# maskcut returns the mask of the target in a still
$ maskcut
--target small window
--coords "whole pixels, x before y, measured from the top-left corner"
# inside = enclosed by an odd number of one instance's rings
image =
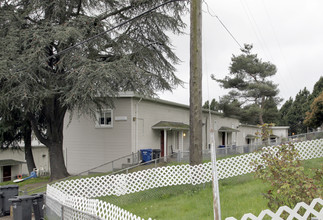
[[[106,109],[99,112],[98,111],[97,118],[97,127],[112,127],[113,125],[113,111],[110,109]]]

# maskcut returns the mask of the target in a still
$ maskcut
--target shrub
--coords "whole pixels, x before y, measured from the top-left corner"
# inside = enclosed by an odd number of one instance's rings
[[[315,198],[322,197],[322,169],[319,169],[314,172],[305,173],[298,152],[292,144],[286,144],[288,145],[283,145],[265,148],[264,147],[261,153],[261,159],[252,163],[252,165],[256,167],[255,177],[261,179],[265,182],[270,183],[270,188],[266,193],[262,194],[269,200],[268,207],[273,210],[277,210],[281,206],[286,205],[292,208],[299,202],[304,202],[308,204]]]

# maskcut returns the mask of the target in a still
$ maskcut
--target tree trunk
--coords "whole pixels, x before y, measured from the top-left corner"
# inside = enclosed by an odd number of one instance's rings
[[[25,153],[25,158],[27,162],[28,172],[31,173],[36,166],[34,160],[33,154],[32,152],[32,148],[31,144],[32,142],[31,133],[32,135],[31,125],[29,121],[26,121],[26,125],[24,129],[24,135]]]
[[[50,181],[64,178],[68,176],[69,176],[65,164],[63,152],[63,146],[62,142],[60,143],[53,143],[53,144],[48,146],[49,148],[50,168],[51,175],[50,177]]]
[[[55,180],[63,178],[69,176],[65,164],[63,152],[63,136],[64,120],[65,114],[67,110],[66,107],[62,107],[57,97],[47,99],[44,103],[44,107],[41,113],[44,117],[45,122],[41,122],[37,121],[33,115],[30,115],[32,126],[36,136],[40,142],[47,146],[49,150],[50,168],[50,174],[51,172],[50,181]],[[45,124],[46,130],[40,130],[38,125]]]
[[[190,44],[190,164],[194,165],[202,163],[202,45],[201,41],[202,35],[202,25],[201,4],[201,0],[191,0],[191,15]]]
[[[66,112],[67,111],[59,106],[55,106],[53,110],[49,107],[48,111],[51,113],[55,112],[54,113],[49,119],[46,127],[49,128],[47,132],[48,138],[50,140],[48,144],[47,142],[48,149],[49,147],[50,167],[51,175],[50,180],[55,180],[67,177],[69,175],[66,168],[65,163],[63,152],[63,135],[64,121],[64,117]]]

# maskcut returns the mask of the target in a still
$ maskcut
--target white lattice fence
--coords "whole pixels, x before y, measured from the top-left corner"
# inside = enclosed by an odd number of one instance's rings
[[[106,216],[112,215],[116,212],[130,217],[131,213],[126,214],[118,208],[112,208],[111,204],[106,203],[99,201],[95,207],[85,205],[93,203],[80,199],[75,201],[73,198],[89,198],[114,195],[118,196],[155,188],[176,185],[190,184],[195,185],[212,181],[211,163],[205,163],[196,166],[184,165],[170,166],[155,168],[127,174],[110,175],[104,176],[87,178],[71,180],[59,182],[47,187],[47,195],[56,200],[68,205],[70,207],[74,207],[99,216],[105,219],[110,219]],[[220,179],[241,175],[253,172],[254,168],[250,166],[250,162],[260,158],[260,153],[251,153],[217,161],[218,177]],[[323,139],[297,143],[293,145],[299,150],[301,158],[305,160],[308,159],[323,157]],[[137,218],[119,218],[122,219],[138,219]]]
[[[323,219],[323,208],[322,208],[318,211],[317,211],[313,208],[317,205],[323,205],[323,201],[321,198],[317,198],[312,201],[310,205],[307,205],[307,204],[303,202],[299,203],[292,209],[286,206],[283,206],[278,209],[276,213],[275,213],[270,210],[264,210],[260,213],[258,217],[250,213],[244,215],[241,219],[242,220],[261,220],[265,218],[265,217],[277,220],[283,220],[282,215],[283,213],[287,215],[283,219],[291,220],[295,219],[299,220],[308,219],[308,218],[311,214],[315,216],[317,218],[321,220]],[[302,208],[306,210],[304,214],[303,215],[299,214],[299,212]],[[237,219],[233,217],[228,217],[230,218],[226,218],[226,220],[237,220]]]

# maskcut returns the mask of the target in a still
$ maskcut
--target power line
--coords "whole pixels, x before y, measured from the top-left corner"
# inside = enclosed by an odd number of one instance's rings
[[[239,49],[243,49],[243,48],[236,38],[234,36],[222,21],[215,13],[214,15],[210,12],[208,3],[204,0],[203,1],[207,7],[208,14],[213,17],[217,18],[217,19],[223,27],[229,34],[232,38],[238,45],[241,48]]]
[[[136,16],[113,27],[107,30],[93,36],[76,44],[65,49],[57,53],[52,55],[45,58],[44,61],[46,61],[55,57],[63,54],[75,48],[93,40],[104,35],[105,34],[114,30],[137,19],[144,16],[161,7],[173,2],[184,1],[190,1],[188,0],[170,0],[154,7]],[[26,67],[16,71],[17,72],[23,71],[27,69]]]
[[[254,32],[263,51],[265,56],[270,60],[274,60],[273,56],[271,55],[270,51],[267,46],[265,41],[254,17],[249,7],[247,2],[244,2],[244,0],[240,0],[240,2],[247,17],[251,25],[252,29]]]
[[[50,56],[46,58],[46,60],[50,59],[65,53],[77,47],[93,40],[99,37],[120,27],[137,19],[144,16],[161,7],[170,3],[180,1],[188,1],[186,0],[170,0],[154,7],[126,21],[122,22],[119,24],[109,29],[91,37],[76,44],[65,49],[61,51],[56,54]]]

